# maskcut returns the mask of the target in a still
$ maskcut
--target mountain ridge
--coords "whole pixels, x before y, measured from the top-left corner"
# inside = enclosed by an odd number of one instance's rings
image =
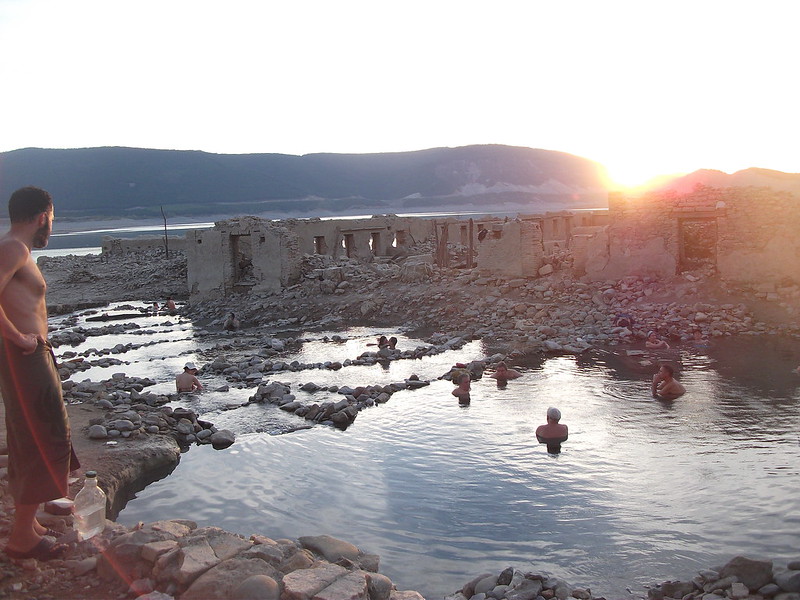
[[[153,214],[163,205],[175,214],[219,213],[236,206],[253,212],[267,202],[279,212],[297,210],[336,213],[356,207],[386,210],[462,204],[466,198],[477,204],[507,203],[519,204],[547,202],[557,205],[569,200],[574,206],[603,205],[607,190],[605,169],[596,162],[562,152],[500,145],[484,145],[372,154],[315,153],[299,156],[275,153],[231,155],[192,150],[167,150],[115,147],[64,149],[29,148],[0,153],[0,193],[6,197],[19,187],[32,184],[46,188],[58,199],[59,213],[97,215]]]

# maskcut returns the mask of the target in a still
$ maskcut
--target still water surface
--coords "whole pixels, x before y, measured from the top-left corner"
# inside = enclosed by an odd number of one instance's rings
[[[797,345],[774,339],[746,339],[737,343],[716,343],[710,350],[686,348],[671,356],[683,365],[681,379],[689,393],[670,404],[649,397],[649,372],[604,353],[591,358],[561,357],[532,361],[522,368],[524,376],[502,389],[489,377],[473,383],[472,404],[459,407],[449,382],[436,380],[454,363],[484,356],[481,342],[423,360],[393,362],[390,366],[350,367],[334,372],[313,370],[279,375],[302,400],[311,400],[294,385],[308,382],[353,386],[402,380],[413,372],[434,382],[427,388],[396,393],[387,404],[362,411],[345,432],[321,426],[285,434],[302,420],[264,405],[225,410],[245,402],[253,390],[210,391],[183,404],[219,426],[236,430],[238,443],[225,451],[193,446],[170,476],[145,488],[118,516],[121,523],[185,517],[246,535],[261,533],[274,538],[324,534],[342,538],[381,556],[381,569],[402,589],[417,589],[431,600],[453,592],[476,574],[512,566],[525,570],[544,570],[613,598],[653,582],[686,577],[738,554],[794,560],[800,543],[800,379],[789,371],[798,363]],[[168,391],[185,360],[202,360],[203,338],[193,340],[190,321],[155,316],[145,324],[155,333],[130,339],[161,341],[122,357],[131,364],[108,369],[159,380],[153,391]],[[325,332],[305,333],[310,342],[289,358],[309,362],[357,357],[378,332],[369,328],[345,331],[346,342],[324,341]],[[560,455],[549,455],[533,436],[549,406],[559,406],[571,434]],[[91,338],[79,348],[113,346],[115,339]],[[110,377],[97,368],[73,379]],[[424,345],[421,341],[400,337],[400,348]],[[225,381],[203,378],[209,390]],[[340,397],[326,392],[314,396],[314,401]]]

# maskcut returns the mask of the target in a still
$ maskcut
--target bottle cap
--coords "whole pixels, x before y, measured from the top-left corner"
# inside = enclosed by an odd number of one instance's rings
[[[85,473],[85,477],[88,478],[96,478],[97,474],[96,471],[90,470]]]

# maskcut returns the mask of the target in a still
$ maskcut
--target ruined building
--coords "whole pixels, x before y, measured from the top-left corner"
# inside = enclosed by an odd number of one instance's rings
[[[407,261],[412,254],[426,254],[411,258],[450,267],[447,249],[468,249],[467,258],[460,266],[472,266],[482,272],[509,279],[535,277],[560,269],[569,269],[572,275],[593,280],[615,280],[629,275],[667,278],[686,270],[704,269],[732,282],[792,285],[800,278],[800,201],[790,194],[760,188],[698,189],[689,194],[653,194],[636,198],[610,193],[608,210],[561,212],[503,218],[488,216],[468,220],[461,218],[432,219],[384,215],[358,219],[293,219],[274,222],[250,216],[218,222],[213,229],[189,231],[186,242],[189,284],[192,296],[217,297],[244,291],[276,291],[295,284],[303,277],[302,262],[305,255],[352,259],[363,262],[386,260]]]

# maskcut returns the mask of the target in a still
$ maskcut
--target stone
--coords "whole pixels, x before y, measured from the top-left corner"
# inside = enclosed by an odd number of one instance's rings
[[[498,577],[497,584],[506,586],[510,584],[514,575],[514,570],[511,566],[502,571]]]
[[[734,582],[731,586],[728,596],[733,600],[740,600],[748,596],[750,592],[747,587],[743,583],[739,582]]]
[[[221,450],[230,447],[235,441],[235,435],[232,431],[225,429],[216,432],[209,438],[214,449]]]
[[[497,585],[498,575],[490,575],[482,579],[475,584],[474,590],[474,594],[486,593],[493,589]]]
[[[337,565],[326,564],[316,567],[296,570],[283,576],[284,590],[281,597],[282,600],[309,600],[322,590],[347,573],[346,569]]]
[[[781,588],[775,583],[771,583],[764,586],[757,591],[758,595],[759,595],[765,598],[770,598],[781,592]]]
[[[319,592],[314,596],[314,600],[369,600],[367,576],[362,570],[348,573],[331,584]]]
[[[252,547],[252,542],[244,539],[240,536],[217,527],[204,527],[194,531],[187,543],[195,543],[199,541],[206,543],[211,547],[215,555],[221,560],[227,560]]]
[[[326,535],[318,536],[304,536],[299,538],[300,544],[305,548],[324,557],[328,562],[335,562],[342,558],[346,558],[352,561],[357,561],[360,553],[359,549],[351,543]]]
[[[67,564],[71,569],[75,576],[80,577],[96,569],[97,567],[97,556],[92,556],[79,561],[66,561]]]
[[[425,598],[417,592],[413,591],[401,591],[393,590],[388,600],[425,600]]]
[[[371,572],[367,574],[368,590],[370,600],[388,600],[394,587],[393,583],[389,578],[381,574]]]
[[[231,593],[230,600],[280,600],[280,586],[274,579],[266,575],[259,574],[248,577]]]
[[[206,540],[201,539],[196,541],[191,545],[180,549],[177,553],[177,570],[173,578],[186,587],[207,571],[220,563],[220,559],[216,555]]]
[[[380,556],[376,554],[368,553],[363,553],[359,555],[358,562],[362,570],[372,573],[378,573],[380,566]]]
[[[540,276],[545,276],[551,274],[554,270],[553,266],[548,264],[549,265],[543,265],[543,266],[539,268],[538,272]]]
[[[785,570],[787,571],[782,571],[775,574],[774,581],[784,592],[800,592],[800,570]]]
[[[175,540],[162,540],[164,541],[151,542],[142,546],[141,551],[141,558],[151,563],[155,563],[159,556],[178,547],[178,542]]]
[[[475,586],[481,581],[493,575],[490,573],[484,573],[475,577],[464,585],[461,590],[461,592],[465,597],[470,598],[475,594]]]
[[[310,551],[306,550],[297,550],[290,555],[285,561],[280,564],[279,568],[281,572],[288,573],[300,569],[307,569],[314,565],[314,558]]]
[[[185,592],[180,596],[182,600],[229,600],[235,590],[248,579],[254,576],[263,576],[274,584],[273,593],[276,587],[275,578],[280,578],[280,574],[275,569],[265,562],[256,558],[234,558],[224,561],[211,568],[197,578]]]
[[[506,600],[533,600],[542,592],[543,584],[541,580],[536,580],[524,579],[521,583],[506,593]]]
[[[682,581],[666,581],[661,584],[660,589],[664,597],[680,599],[686,595],[694,591],[694,584],[690,581],[686,582]],[[650,594],[652,590],[648,590],[648,597]]]
[[[277,567],[279,565],[283,562],[284,556],[282,550],[276,545],[257,544],[246,550],[240,555],[243,557],[255,557],[265,561]]]
[[[88,437],[91,439],[106,439],[108,436],[107,430],[105,426],[97,424],[90,426],[88,430]]]
[[[719,572],[719,577],[724,578],[730,576],[734,576],[751,590],[756,590],[769,583],[773,580],[773,565],[771,561],[754,560],[741,556],[737,556],[730,560]]]

